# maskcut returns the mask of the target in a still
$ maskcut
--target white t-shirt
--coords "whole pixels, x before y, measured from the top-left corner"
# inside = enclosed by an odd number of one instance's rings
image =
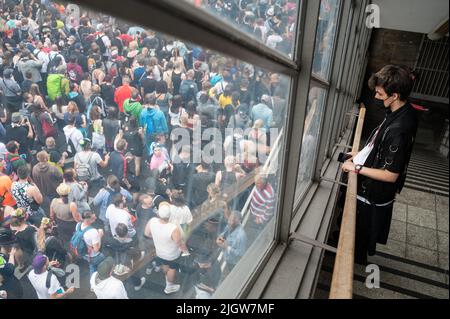
[[[172,205],[170,205],[170,214],[169,223],[171,223],[179,226],[182,225],[191,223],[193,219],[190,209],[187,206],[179,207]]]
[[[102,160],[100,156],[97,152],[90,151],[88,152],[81,152],[76,154],[74,160],[77,165],[80,165],[80,163],[88,163],[90,167],[90,173],[92,177],[91,181],[92,180],[100,179],[101,175],[98,171],[98,164],[103,161]]]
[[[115,229],[118,224],[122,223],[128,226],[128,237],[131,238],[136,234],[136,232],[133,225],[132,226],[131,218],[127,211],[115,207],[114,204],[110,204],[107,209],[106,212],[106,217],[109,221],[111,233],[112,233],[113,237],[117,236]]]
[[[92,247],[97,244],[101,242],[101,239],[100,234],[97,229],[93,228],[91,228],[91,229],[85,232],[83,236],[83,238],[87,246]],[[88,252],[89,257],[94,257],[101,253],[99,252],[94,252],[88,249],[89,253]],[[86,226],[82,224],[81,226],[81,230],[83,230],[88,226]]]
[[[46,271],[41,274],[36,274],[32,269],[28,275],[28,277],[30,282],[34,288],[36,292],[39,299],[50,299],[50,296],[55,293],[60,289],[64,291],[61,286],[61,285],[54,274],[52,274],[50,282],[50,288],[46,289],[46,283],[47,275],[48,271]]]
[[[96,278],[98,274],[97,272],[92,274],[90,281],[91,288],[96,295],[98,299],[129,299],[126,292],[123,282],[111,276],[111,277],[96,284]]]

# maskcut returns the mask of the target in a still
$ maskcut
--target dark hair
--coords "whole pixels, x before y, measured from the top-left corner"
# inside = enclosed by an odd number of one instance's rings
[[[82,219],[84,220],[91,219],[94,214],[94,213],[88,210],[89,211],[84,211],[81,215]]]
[[[391,65],[387,65],[378,72],[372,75],[368,83],[370,89],[373,90],[378,86],[382,87],[390,97],[391,96],[396,93],[399,94],[400,100],[405,101],[410,95],[413,88],[414,83],[413,79],[411,75],[411,71],[408,67],[402,66]]]
[[[116,233],[117,234],[119,238],[125,238],[128,234],[128,226],[123,223],[118,223],[115,229]]]
[[[17,170],[17,174],[20,180],[21,179],[25,179],[29,176],[30,172],[30,171],[27,165],[20,165]]]
[[[162,81],[157,82],[155,86],[155,90],[157,94],[164,94],[168,92],[168,90],[167,83],[165,81],[161,80]]]
[[[17,152],[18,150],[17,143],[19,143],[14,140],[11,141],[6,144],[6,148],[8,152],[13,154]]]
[[[144,103],[146,104],[155,105],[156,103],[156,98],[155,94],[151,93],[149,93],[145,95],[144,99]]]
[[[120,186],[120,182],[116,176],[114,175],[109,175],[107,179],[107,185],[112,188],[115,192],[120,192],[121,187]]]
[[[63,177],[66,182],[74,182],[75,180],[75,172],[73,168],[68,168],[70,169],[66,169],[63,174]]]
[[[186,203],[184,195],[182,191],[173,191],[172,198],[172,204],[178,207],[182,207],[186,205]]]
[[[118,119],[118,112],[117,108],[113,107],[109,107],[107,110],[107,118],[112,120],[114,119]]]
[[[69,195],[63,195],[65,196],[60,196],[60,197],[62,200],[64,204],[68,204],[69,203],[68,196]]]
[[[123,204],[123,195],[119,193],[120,194],[117,194],[113,195],[112,200],[112,204],[113,202],[114,206],[118,207],[122,202]]]
[[[179,108],[183,106],[183,99],[181,95],[175,95],[172,100],[172,102],[171,111],[174,112],[174,110],[178,110]]]

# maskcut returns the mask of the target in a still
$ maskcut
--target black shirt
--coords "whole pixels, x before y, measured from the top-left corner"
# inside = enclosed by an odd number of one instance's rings
[[[121,181],[126,177],[127,170],[125,164],[126,166],[126,161],[124,156],[123,154],[116,151],[113,151],[110,156],[109,166],[110,172],[114,175]]]
[[[28,127],[24,126],[17,126],[13,127],[10,125],[6,127],[6,132],[5,141],[9,142],[14,140],[20,144],[19,150],[19,154],[28,154],[28,137],[27,139],[28,133]]]
[[[208,199],[208,194],[207,189],[208,185],[215,181],[215,174],[211,172],[202,172],[200,173],[195,173],[192,177],[192,183],[190,188],[191,192],[191,202],[193,207],[196,207],[200,205]]]
[[[358,179],[358,194],[369,200],[371,203],[382,204],[386,203],[394,199],[397,192],[401,191],[406,175],[406,171],[412,151],[418,125],[417,111],[408,103],[395,112],[387,111],[386,117],[374,141],[374,146],[364,165],[366,167],[378,169],[385,169],[392,173],[396,173],[400,175],[395,183],[391,183],[376,181],[361,175]],[[374,135],[368,139],[371,141]]]
[[[144,92],[144,96],[149,93],[153,93],[156,89],[156,85],[157,81],[148,77],[146,77],[141,80],[140,85],[142,89]]]

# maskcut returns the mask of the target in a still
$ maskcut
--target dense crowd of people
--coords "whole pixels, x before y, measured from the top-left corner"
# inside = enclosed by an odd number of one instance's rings
[[[258,235],[273,217],[276,194],[276,179],[262,169],[272,148],[271,141],[275,140],[284,123],[288,83],[282,76],[137,26],[131,26],[101,15],[83,14],[79,20],[72,17],[63,5],[47,1],[25,0],[1,0],[0,5],[0,204],[0,298],[19,298],[23,297],[22,280],[29,280],[39,298],[65,298],[77,290],[64,285],[65,267],[70,264],[88,263],[90,289],[99,298],[128,298],[130,291],[124,280],[131,282],[135,292],[142,288],[152,273],[163,271],[165,278],[164,294],[179,293],[182,283],[177,278],[180,273],[190,278],[196,298],[210,298],[223,278],[232,270]],[[285,1],[217,1],[204,2],[256,32],[266,44],[289,53],[293,30],[292,3]],[[27,271],[26,278],[19,280],[16,274]]]

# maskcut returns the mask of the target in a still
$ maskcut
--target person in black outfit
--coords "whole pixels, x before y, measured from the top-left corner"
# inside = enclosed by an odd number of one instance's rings
[[[7,299],[22,299],[23,295],[23,290],[21,282],[16,278],[14,274],[16,266],[15,263],[15,256],[17,252],[17,249],[13,247],[17,240],[13,233],[9,229],[5,228],[0,228],[0,291],[5,291],[7,295]]]
[[[388,239],[395,196],[402,190],[418,126],[417,112],[407,100],[412,90],[414,83],[409,69],[401,66],[388,65],[372,76],[369,82],[369,87],[376,92],[376,98],[383,101],[384,106],[387,110],[385,119],[369,138],[369,142],[363,150],[357,154],[349,154],[354,156],[342,166],[343,172],[354,172],[359,175],[358,182],[358,199],[356,224],[355,257],[358,262],[367,264],[367,255],[371,256],[375,254],[377,243],[385,245]]]
[[[194,208],[200,205],[208,199],[208,195],[207,188],[209,184],[214,183],[215,179],[215,175],[210,169],[210,165],[204,162],[196,167],[196,172],[191,176],[192,184],[191,182],[192,187],[188,189],[192,192],[190,194],[188,193],[187,197],[190,198],[190,207]]]

